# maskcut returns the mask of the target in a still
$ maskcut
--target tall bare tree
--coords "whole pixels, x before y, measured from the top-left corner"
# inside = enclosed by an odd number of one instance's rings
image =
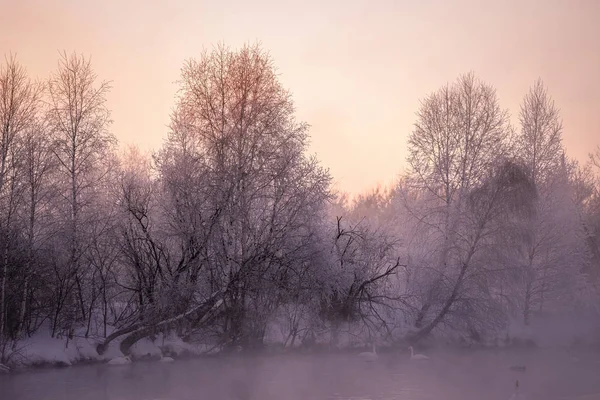
[[[75,287],[77,299],[74,304],[79,304],[74,309],[83,319],[86,315],[80,261],[83,251],[82,241],[85,212],[90,209],[94,189],[106,175],[110,167],[107,162],[113,158],[107,157],[112,151],[116,140],[109,130],[111,122],[110,113],[106,105],[106,97],[111,85],[105,81],[98,83],[96,74],[92,68],[90,59],[74,53],[68,56],[65,51],[61,55],[57,71],[53,73],[48,83],[50,99],[49,122],[52,129],[54,141],[53,150],[59,165],[60,180],[63,186],[63,196],[66,207],[66,222],[65,231],[68,242],[67,268],[64,276],[69,295]]]
[[[19,149],[21,137],[35,120],[36,115],[39,110],[42,91],[42,87],[30,80],[25,69],[17,61],[15,56],[10,56],[0,68],[0,198],[2,202],[2,219],[0,223],[4,232],[8,235],[11,230],[15,208],[15,187],[20,183],[16,181],[17,167],[19,160]],[[4,243],[2,251],[2,279],[0,285],[0,340],[4,339],[5,329],[6,306],[5,302],[8,272],[8,263],[9,239],[7,235],[2,241]]]
[[[500,108],[494,88],[480,81],[472,73],[461,76],[453,85],[448,85],[428,96],[422,103],[415,128],[409,139],[409,152],[408,161],[410,168],[408,183],[410,190],[419,193],[417,202],[407,202],[412,215],[418,222],[416,229],[426,231],[432,247],[427,258],[426,265],[415,266],[430,271],[427,287],[415,318],[416,338],[422,338],[442,322],[460,299],[487,228],[491,213],[485,214],[475,225],[469,203],[473,190],[487,184],[489,177],[507,151],[507,138],[511,132],[508,120],[508,113]],[[488,205],[492,209],[496,207],[498,196],[491,196]]]
[[[566,159],[562,145],[562,124],[558,110],[541,80],[537,80],[522,101],[520,113],[521,130],[516,136],[516,155],[527,168],[538,194],[536,201],[537,212],[532,220],[525,227],[531,240],[515,244],[522,255],[513,261],[521,272],[521,291],[516,297],[520,307],[525,325],[529,325],[532,312],[543,310],[545,305],[572,288],[567,289],[567,283],[577,276],[585,263],[585,253],[581,247],[585,243],[583,230],[576,204],[574,188],[569,176],[570,165]]]
[[[548,180],[555,176],[561,165],[564,150],[562,146],[562,122],[560,118],[559,111],[542,81],[538,79],[533,85],[521,103],[519,117],[521,131],[517,136],[516,147],[517,154],[523,161],[527,167],[535,185],[541,187],[546,184]]]
[[[235,52],[221,45],[212,52],[205,52],[200,59],[187,62],[182,71],[181,89],[170,139],[189,161],[181,176],[188,176],[192,171],[205,182],[201,185],[189,180],[193,187],[203,187],[201,194],[192,197],[203,202],[196,210],[204,213],[204,219],[213,230],[211,242],[213,256],[209,276],[214,285],[228,289],[225,301],[228,314],[224,321],[232,341],[249,340],[264,330],[264,315],[249,318],[250,309],[267,311],[274,303],[264,298],[264,285],[276,277],[279,282],[291,282],[290,263],[300,265],[306,240],[311,234],[311,228],[329,196],[329,175],[315,160],[305,154],[308,142],[308,125],[295,121],[293,104],[290,94],[280,85],[271,58],[258,45],[244,47]],[[250,322],[259,324],[252,329]]]
[[[23,198],[22,217],[25,221],[25,235],[27,243],[26,255],[26,263],[22,269],[23,280],[21,303],[19,314],[19,330],[24,327],[28,295],[30,288],[30,279],[34,273],[35,251],[41,247],[43,243],[53,232],[51,227],[50,214],[51,204],[55,197],[56,192],[52,174],[56,171],[57,164],[52,149],[52,140],[49,136],[49,129],[45,115],[41,114],[28,126],[22,138],[21,157],[22,180],[24,194]]]

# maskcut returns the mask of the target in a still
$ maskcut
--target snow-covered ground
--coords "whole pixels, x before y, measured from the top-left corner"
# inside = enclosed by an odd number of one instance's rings
[[[113,340],[101,356],[96,350],[98,344],[102,342],[104,338],[84,338],[81,332],[68,342],[65,338],[51,338],[46,329],[41,329],[38,333],[17,343],[9,352],[5,364],[12,369],[17,369],[35,366],[68,366],[78,363],[106,363],[126,356],[120,352],[120,344],[125,336]],[[589,321],[595,320],[583,314],[577,315],[572,313],[567,315],[556,315],[534,320],[531,326],[525,327],[517,321],[512,321],[505,334],[500,334],[499,340],[491,340],[489,345],[494,346],[516,344],[525,340],[541,347],[566,347],[576,344],[590,345],[597,344],[600,337],[600,326]],[[179,358],[187,356],[199,356],[217,353],[221,350],[213,345],[185,342],[175,334],[164,335],[158,334],[155,339],[145,338],[137,342],[131,347],[129,356],[134,362],[141,359],[159,360],[165,357]],[[357,325],[344,324],[340,327],[337,335],[337,347],[349,349],[368,346],[367,333]],[[273,321],[268,327],[265,337],[265,344],[277,348],[283,348],[285,343],[290,347],[289,329],[280,321]],[[328,344],[332,338],[331,332],[324,328],[320,330],[313,330],[315,337],[315,344]],[[295,348],[303,341],[299,338],[310,328],[306,320],[299,326],[301,333],[294,343]],[[382,340],[377,340],[379,346],[392,345]],[[0,373],[7,372],[7,367],[0,365]],[[511,338],[510,343],[505,341],[504,338]],[[445,339],[452,339],[449,334]],[[107,333],[113,332],[112,327]]]
[[[65,339],[52,338],[45,332],[39,332],[33,336],[20,341],[8,357],[11,363],[17,366],[24,366],[48,364],[67,366],[77,362],[90,361],[97,359],[98,355],[95,349],[95,343],[85,338],[75,338],[69,341]]]
[[[50,338],[46,332],[40,332],[19,342],[16,346],[8,352],[8,366],[15,370],[33,366],[68,366],[78,363],[108,362],[119,357],[124,357],[119,347],[121,339],[116,339],[111,342],[103,354],[99,355],[96,350],[96,346],[100,343],[101,339],[78,337],[68,340],[64,338]],[[219,350],[209,345],[187,343],[175,335],[166,336],[158,335],[154,341],[149,338],[145,338],[132,345],[130,357],[134,360],[139,359],[154,359],[158,360],[164,357],[170,356],[175,358],[188,355],[197,356],[215,353]],[[1,366],[2,372],[6,372],[6,368]]]

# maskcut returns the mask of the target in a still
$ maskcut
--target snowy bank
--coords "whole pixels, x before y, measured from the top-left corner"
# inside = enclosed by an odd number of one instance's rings
[[[8,352],[8,364],[16,368],[51,365],[58,366],[69,366],[76,363],[97,361],[98,355],[95,349],[95,342],[91,340],[83,338],[76,338],[69,340],[48,337],[46,333],[39,333],[29,338],[19,341],[13,350]]]
[[[65,338],[50,338],[46,332],[41,332],[20,341],[8,352],[6,365],[0,364],[0,373],[12,370],[20,370],[32,367],[67,367],[75,364],[92,363],[107,363],[112,360],[125,357],[119,349],[121,339],[116,339],[110,344],[102,355],[98,354],[96,348],[102,339],[75,337],[69,340]],[[129,356],[133,361],[140,360],[160,360],[165,357],[180,357],[208,355],[218,353],[219,347],[202,344],[187,343],[175,335],[162,336],[158,334],[155,340],[148,338],[141,339],[131,347]]]
[[[485,336],[479,341],[473,341],[452,331],[436,331],[420,344],[429,347],[464,347],[466,339],[468,347],[547,347],[600,346],[600,326],[594,318],[582,313],[570,313],[565,315],[556,315],[536,316],[529,327],[514,319],[506,329],[493,335]],[[112,360],[126,357],[119,348],[126,335],[117,338],[109,343],[102,355],[97,353],[97,346],[104,341],[104,337],[86,338],[77,335],[72,339],[48,337],[48,331],[42,331],[17,343],[9,353],[4,363],[11,371],[38,366],[68,366],[79,363],[108,363]],[[266,351],[312,351],[318,348],[322,351],[354,351],[360,348],[369,348],[370,344],[369,332],[360,324],[342,324],[333,329],[329,326],[311,324],[310,319],[299,321],[295,327],[295,337],[290,334],[290,327],[280,320],[271,321],[267,327],[263,341]],[[169,357],[176,358],[207,356],[221,352],[219,345],[211,344],[187,342],[172,332],[166,335],[161,334],[140,339],[130,347],[128,356],[131,361],[157,361]],[[377,341],[379,347],[400,347],[409,345],[403,341],[409,331],[407,326],[395,330],[393,337],[370,338]],[[0,372],[8,372],[7,368],[0,367]]]

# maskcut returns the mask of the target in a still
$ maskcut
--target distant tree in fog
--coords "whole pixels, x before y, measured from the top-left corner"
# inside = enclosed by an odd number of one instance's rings
[[[390,207],[393,195],[393,191],[378,186],[368,191],[357,195],[345,209],[343,214],[338,215],[347,215],[356,221],[363,219],[366,224],[372,223],[379,227],[387,226],[388,230],[395,223],[390,212]]]
[[[594,152],[590,153],[590,155],[589,156],[592,163],[599,171],[600,169],[600,145],[598,146],[597,146]]]
[[[585,224],[588,235],[588,242],[590,246],[593,257],[593,274],[596,279],[600,278],[600,146],[598,146],[593,153],[590,154],[586,170],[587,174],[582,180],[584,189],[584,202]]]
[[[569,176],[569,167],[562,145],[562,123],[558,111],[542,82],[538,79],[523,100],[520,113],[521,130],[516,137],[516,157],[524,163],[538,194],[535,215],[524,228],[528,231],[529,240],[514,244],[521,254],[513,260],[515,268],[521,271],[518,285],[522,288],[515,295],[523,316],[523,322],[528,326],[532,311],[542,311],[544,306],[574,290],[575,279],[586,263],[585,236],[576,203],[574,188]]]

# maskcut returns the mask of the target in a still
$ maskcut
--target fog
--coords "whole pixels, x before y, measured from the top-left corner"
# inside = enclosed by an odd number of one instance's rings
[[[183,60],[163,143],[151,152],[120,144],[114,129],[110,95],[117,84],[98,75],[91,57],[76,52],[60,51],[54,71],[34,79],[25,64],[11,52],[0,66],[0,398],[17,399],[368,399],[600,399],[600,155],[600,148],[590,143],[588,157],[575,157],[567,151],[561,108],[543,78],[524,85],[518,106],[504,104],[495,84],[468,70],[415,99],[414,122],[406,136],[396,178],[364,193],[344,193],[337,190],[333,173],[309,147],[314,134],[309,122],[298,117],[293,89],[284,85],[270,50],[257,41],[233,48],[222,42]]]
[[[587,354],[577,362],[559,351],[528,351],[478,352],[433,352],[431,361],[422,363],[408,360],[406,352],[383,353],[375,363],[364,363],[354,355],[326,354],[271,356],[252,356],[181,360],[173,364],[142,362],[128,366],[112,367],[105,365],[83,366],[71,369],[45,370],[10,376],[0,376],[0,398],[18,400],[49,399],[132,400],[261,399],[327,399],[418,400],[423,399],[472,400],[478,399],[503,400],[511,398],[515,390],[515,382],[519,380],[519,393],[522,399],[597,399],[600,395],[600,383],[597,378],[600,369],[599,354]],[[527,364],[526,372],[511,371],[510,366]]]

